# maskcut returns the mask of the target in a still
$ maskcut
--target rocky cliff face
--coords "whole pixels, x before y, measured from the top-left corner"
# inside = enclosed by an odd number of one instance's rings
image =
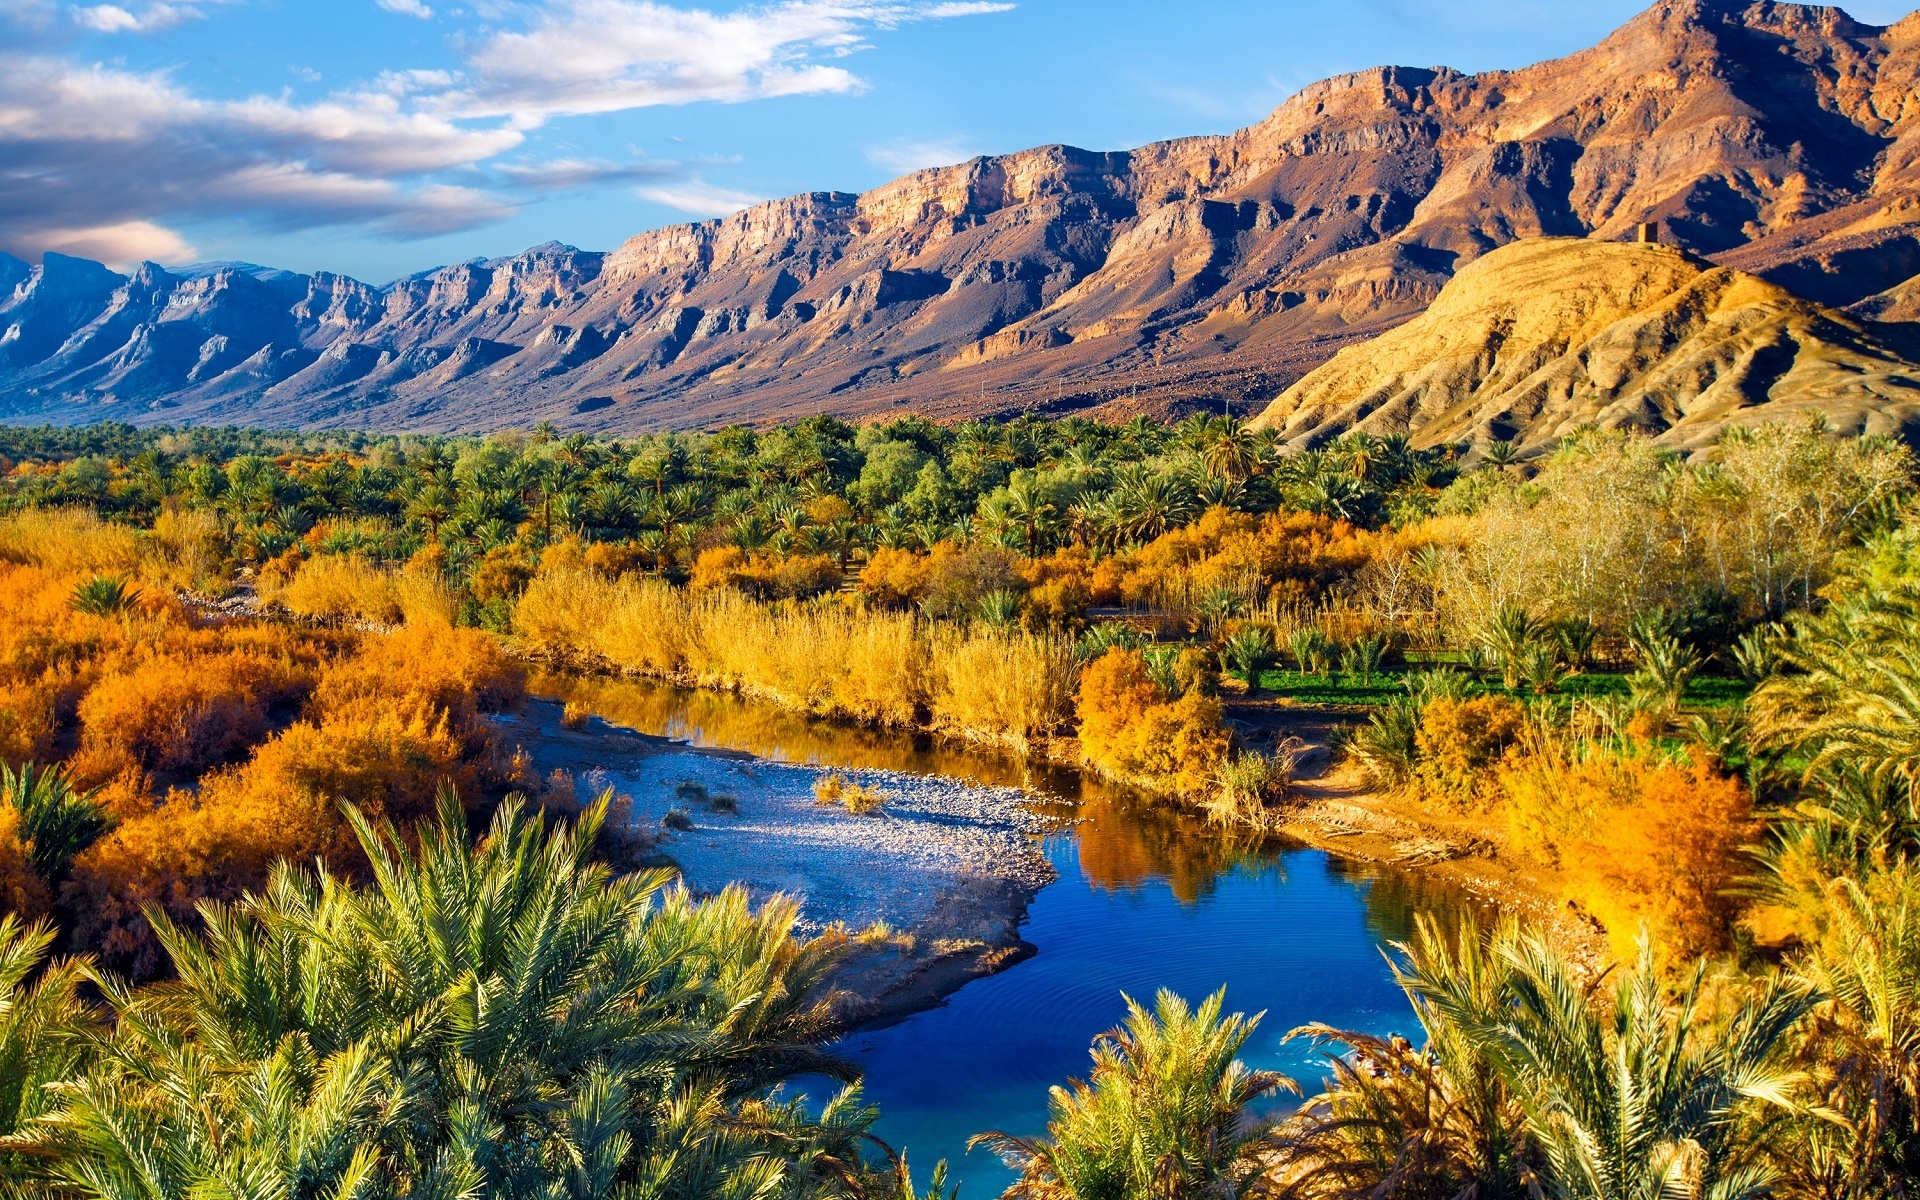
[[[1342,346],[1419,314],[1466,263],[1514,240],[1543,234],[1617,240],[1642,221],[1659,221],[1667,240],[1836,307],[1862,302],[1862,316],[1905,320],[1920,271],[1920,14],[1888,29],[1861,25],[1833,7],[1678,0],[1651,8],[1593,49],[1523,70],[1472,75],[1439,69],[1379,68],[1313,84],[1254,127],[1108,154],[1055,146],[915,173],[863,195],[817,193],[768,202],[724,219],[646,232],[604,255],[549,243],[512,258],[463,264],[375,288],[335,275],[305,276],[234,266],[176,275],[148,265],[129,278],[57,254],[35,269],[0,255],[0,411],[17,419],[118,419],[461,429],[534,422],[623,430],[775,418],[822,410],[858,415],[910,407],[932,414],[1264,401]]]
[[[1799,298],[1778,285],[1669,247],[1554,238],[1529,240],[1493,251],[1461,270],[1424,314],[1367,343],[1349,347],[1290,387],[1254,423],[1278,428],[1293,445],[1312,446],[1346,430],[1410,434],[1418,445],[1512,439],[1523,449],[1549,444],[1578,425],[1639,428],[1667,444],[1689,449],[1708,445],[1729,425],[1824,416],[1839,432],[1920,434],[1920,367],[1905,360],[1863,322]]]

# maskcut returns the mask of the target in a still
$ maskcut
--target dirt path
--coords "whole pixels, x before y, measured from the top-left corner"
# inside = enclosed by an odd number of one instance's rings
[[[1454,814],[1377,791],[1353,768],[1342,766],[1337,746],[1344,731],[1366,720],[1364,710],[1294,704],[1279,698],[1229,699],[1227,718],[1245,742],[1266,751],[1290,744],[1296,751],[1295,802],[1279,831],[1285,836],[1343,858],[1410,869],[1456,885],[1538,925],[1590,969],[1597,971],[1609,957],[1605,931],[1590,917],[1560,898],[1559,880],[1552,872],[1510,854],[1504,829],[1476,814]]]

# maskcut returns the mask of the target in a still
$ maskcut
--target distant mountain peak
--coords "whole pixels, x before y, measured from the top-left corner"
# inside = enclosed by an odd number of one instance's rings
[[[1,264],[0,413],[16,419],[151,419],[434,428],[555,425],[626,430],[771,419],[824,410],[854,416],[916,410],[938,416],[1080,409],[1104,413],[1263,404],[1335,353],[1421,313],[1461,269],[1504,245],[1541,236],[1620,241],[1651,221],[1665,240],[1836,309],[1867,300],[1880,317],[1920,312],[1920,144],[1920,24],[1875,28],[1830,7],[1674,0],[1647,9],[1595,46],[1551,63],[1471,75],[1444,67],[1373,67],[1310,85],[1251,128],[1104,153],[1056,144],[917,171],[860,195],[820,190],[768,201],[722,218],[641,232],[607,253],[552,243],[373,285],[325,272],[277,274],[247,263],[177,268],[169,295],[119,295],[126,277],[58,255],[27,271]],[[214,277],[274,285],[207,287]]]

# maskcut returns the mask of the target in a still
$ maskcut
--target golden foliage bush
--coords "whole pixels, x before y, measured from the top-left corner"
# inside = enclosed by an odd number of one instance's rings
[[[1230,736],[1220,722],[1224,711],[1219,699],[1196,688],[1169,702],[1152,681],[1141,653],[1115,647],[1082,671],[1077,704],[1080,743],[1085,761],[1102,772],[1158,791],[1191,796],[1205,795],[1215,787],[1230,748]]]
[[[209,774],[194,794],[174,789],[155,810],[125,822],[74,861],[77,930],[111,962],[139,978],[152,974],[162,957],[141,910],[151,904],[180,921],[191,921],[200,901],[228,899],[263,886],[274,862],[328,856],[337,869],[353,869],[355,850],[340,804],[349,802],[403,824],[430,812],[436,789],[444,782],[472,787],[477,771],[443,716],[418,703],[406,710],[365,702],[316,722],[298,722],[264,744],[249,762]]]
[[[1249,595],[1287,599],[1319,595],[1333,582],[1356,573],[1372,555],[1379,537],[1341,520],[1300,512],[1277,512],[1258,518],[1216,506],[1190,525],[1163,534],[1134,555],[1119,588],[1128,603],[1146,602],[1167,591],[1197,594],[1219,587]]]
[[[1562,868],[1568,893],[1607,928],[1616,953],[1629,957],[1643,923],[1650,929],[1662,953],[1677,960],[1724,951],[1738,905],[1730,893],[1742,868],[1741,848],[1752,838],[1751,797],[1744,785],[1704,763],[1690,765],[1657,756],[1645,745],[1623,752],[1589,743],[1574,753],[1554,744],[1512,759],[1498,770],[1498,782],[1516,849],[1532,858]]]
[[[944,625],[931,631],[929,646],[934,675],[930,700],[934,723],[940,727],[990,737],[1024,750],[1034,738],[1062,726],[1072,710],[1076,666],[1070,642],[1047,634],[959,629]]]
[[[915,604],[924,596],[930,569],[929,557],[904,548],[881,547],[873,550],[859,576],[858,588],[871,605],[892,609],[905,609]]]
[[[750,555],[734,545],[704,549],[696,559],[689,584],[697,593],[728,589],[736,590],[758,599],[810,597],[838,586],[842,576],[838,561],[827,555],[792,555],[769,557]]]
[[[263,597],[306,619],[329,621],[358,620],[385,625],[422,620],[451,621],[455,606],[451,592],[435,575],[420,570],[387,571],[356,554],[322,554],[302,561],[283,585],[262,588]]]
[[[475,599],[483,602],[516,597],[535,573],[531,554],[523,547],[515,543],[492,547],[484,554],[469,574],[468,587]]]
[[[0,804],[0,912],[11,912],[30,920],[48,912],[50,901],[45,885],[30,867],[27,851],[20,836],[20,820],[18,811],[8,804]]]
[[[150,771],[190,775],[233,758],[266,736],[268,709],[301,694],[308,681],[288,664],[256,652],[234,651],[208,654],[158,654],[106,675],[86,693],[77,706],[85,744],[93,763],[84,774],[99,779],[130,763]]]
[[[1073,675],[1065,644],[1043,636],[931,627],[904,613],[872,611],[828,602],[766,604],[729,589],[704,592],[678,591],[662,581],[630,577],[615,579],[581,568],[544,566],[520,600],[515,616],[517,631],[535,648],[560,657],[580,658],[689,685],[751,694],[794,709],[876,725],[910,727],[926,718],[962,736],[1020,744],[1065,720]]]
[[[1108,556],[1095,563],[1086,550],[1079,547],[1063,547],[1049,556],[1028,561],[1019,568],[1028,588],[1024,604],[1031,618],[1052,623],[1073,622],[1083,617],[1089,607],[1121,604],[1125,569],[1120,560]]]
[[[8,680],[0,683],[0,761],[15,763],[49,759],[58,728],[57,707],[63,695],[70,690],[57,675],[44,675],[34,680]]]
[[[143,805],[125,777],[108,787],[130,793],[105,799],[122,824],[74,862],[74,901],[80,931],[112,962],[138,976],[154,971],[162,960],[141,909],[152,904],[185,922],[205,899],[227,899],[263,885],[274,861],[328,856],[337,869],[357,869],[357,853],[341,808],[348,803],[403,826],[431,812],[438,788],[451,784],[472,798],[490,781],[491,755],[478,711],[507,703],[520,694],[524,678],[488,634],[426,624],[372,637],[321,671],[307,716],[263,741],[248,760],[205,774],[195,789],[171,788],[159,805]]]
[[[1741,848],[1752,838],[1751,797],[1742,784],[1701,763],[1690,767],[1667,762],[1644,772],[1635,809],[1603,824],[1585,853],[1576,858],[1576,878],[1585,881],[1586,905],[1611,931],[1617,951],[1624,955],[1631,939],[1621,935],[1644,918],[1669,953],[1680,959],[1725,950],[1738,902],[1729,894],[1742,870]]]
[[[505,654],[496,638],[480,630],[431,624],[406,627],[364,639],[357,653],[340,660],[325,672],[314,691],[314,707],[321,716],[347,710],[360,700],[403,707],[414,701],[449,717],[456,733],[467,736],[480,712],[504,708],[524,694],[525,672]]]
[[[1423,707],[1416,737],[1418,760],[1414,773],[1416,785],[1427,798],[1462,807],[1491,801],[1492,767],[1521,736],[1528,724],[1526,709],[1505,696],[1484,695],[1465,699],[1439,696]]]
[[[102,520],[87,508],[36,508],[23,510],[0,519],[0,561],[44,568],[61,574],[88,571],[103,573],[128,572],[140,566],[143,558],[142,539],[134,530]]]

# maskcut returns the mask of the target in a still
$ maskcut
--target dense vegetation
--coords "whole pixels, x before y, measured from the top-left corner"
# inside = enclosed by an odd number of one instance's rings
[[[845,938],[795,939],[790,908],[751,913],[737,894],[697,904],[629,864],[603,809],[541,785],[485,715],[519,697],[527,654],[654,675],[882,727],[933,728],[1049,754],[1069,747],[1093,767],[1258,825],[1282,811],[1287,753],[1236,734],[1230,716],[1273,687],[1363,706],[1350,757],[1400,803],[1484,828],[1606,925],[1627,968],[1604,990],[1528,930],[1423,930],[1399,961],[1427,1046],[1307,1029],[1344,1049],[1324,1094],[1277,1123],[1253,1116],[1284,1083],[1234,1065],[1251,1023],[1166,996],[1097,1046],[1090,1078],[1058,1093],[1046,1138],[997,1138],[1031,1196],[1901,1196],[1920,1173],[1920,903],[1912,860],[1920,845],[1920,534],[1911,455],[1897,444],[1773,426],[1735,434],[1689,462],[1633,436],[1582,432],[1523,465],[1498,446],[1479,463],[1361,435],[1297,454],[1230,421],[847,426],[820,418],[790,428],[607,441],[534,435],[446,440],[216,431],[0,430],[0,907],[0,1188],[67,1196],[854,1196],[910,1189],[851,1092],[816,1110],[777,1087],[824,1070],[822,980]]]

